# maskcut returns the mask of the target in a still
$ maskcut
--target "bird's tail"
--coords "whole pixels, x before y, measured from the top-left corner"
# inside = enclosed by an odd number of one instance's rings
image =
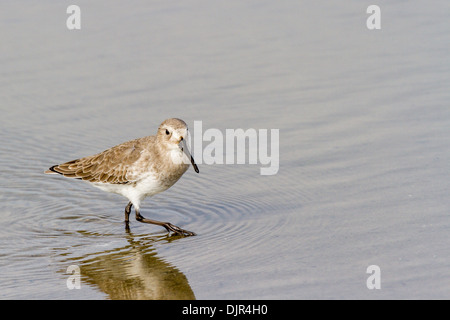
[[[59,165],[54,165],[44,172],[46,174],[62,174],[60,173],[53,169]]]

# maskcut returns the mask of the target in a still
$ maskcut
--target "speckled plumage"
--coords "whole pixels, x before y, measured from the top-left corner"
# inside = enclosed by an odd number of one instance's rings
[[[135,206],[137,216],[142,200],[147,197],[166,190],[178,181],[188,168],[190,161],[197,173],[198,169],[185,144],[185,138],[187,134],[187,124],[182,120],[174,118],[166,120],[160,125],[156,136],[149,136],[122,143],[95,155],[89,156],[50,167],[45,173],[52,174],[57,173],[66,177],[84,180],[105,191],[120,194],[128,198],[131,204]]]

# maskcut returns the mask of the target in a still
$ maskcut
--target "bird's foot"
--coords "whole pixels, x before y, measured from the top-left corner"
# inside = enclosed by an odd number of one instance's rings
[[[177,235],[186,236],[193,236],[197,235],[193,232],[182,229],[168,222],[167,222],[162,225],[164,226],[169,233],[172,232]]]

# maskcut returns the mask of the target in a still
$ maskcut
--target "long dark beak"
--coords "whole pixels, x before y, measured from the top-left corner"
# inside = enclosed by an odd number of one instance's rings
[[[182,138],[179,144],[179,145],[181,149],[187,156],[190,160],[193,167],[197,174],[199,171],[198,167],[195,162],[192,156],[189,152],[188,147],[187,147],[185,139]]]

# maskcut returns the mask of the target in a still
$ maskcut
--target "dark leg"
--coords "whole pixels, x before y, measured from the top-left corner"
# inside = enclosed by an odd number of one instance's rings
[[[163,226],[168,232],[172,231],[176,234],[186,236],[192,236],[196,235],[194,232],[188,231],[180,228],[168,222],[163,222],[155,220],[153,220],[145,218],[141,215],[140,214],[138,209],[135,210],[136,216],[136,220],[143,223],[155,224],[156,225]]]
[[[129,217],[131,210],[132,204],[133,203],[129,202],[126,207],[125,210],[125,222],[128,226],[129,221]]]

